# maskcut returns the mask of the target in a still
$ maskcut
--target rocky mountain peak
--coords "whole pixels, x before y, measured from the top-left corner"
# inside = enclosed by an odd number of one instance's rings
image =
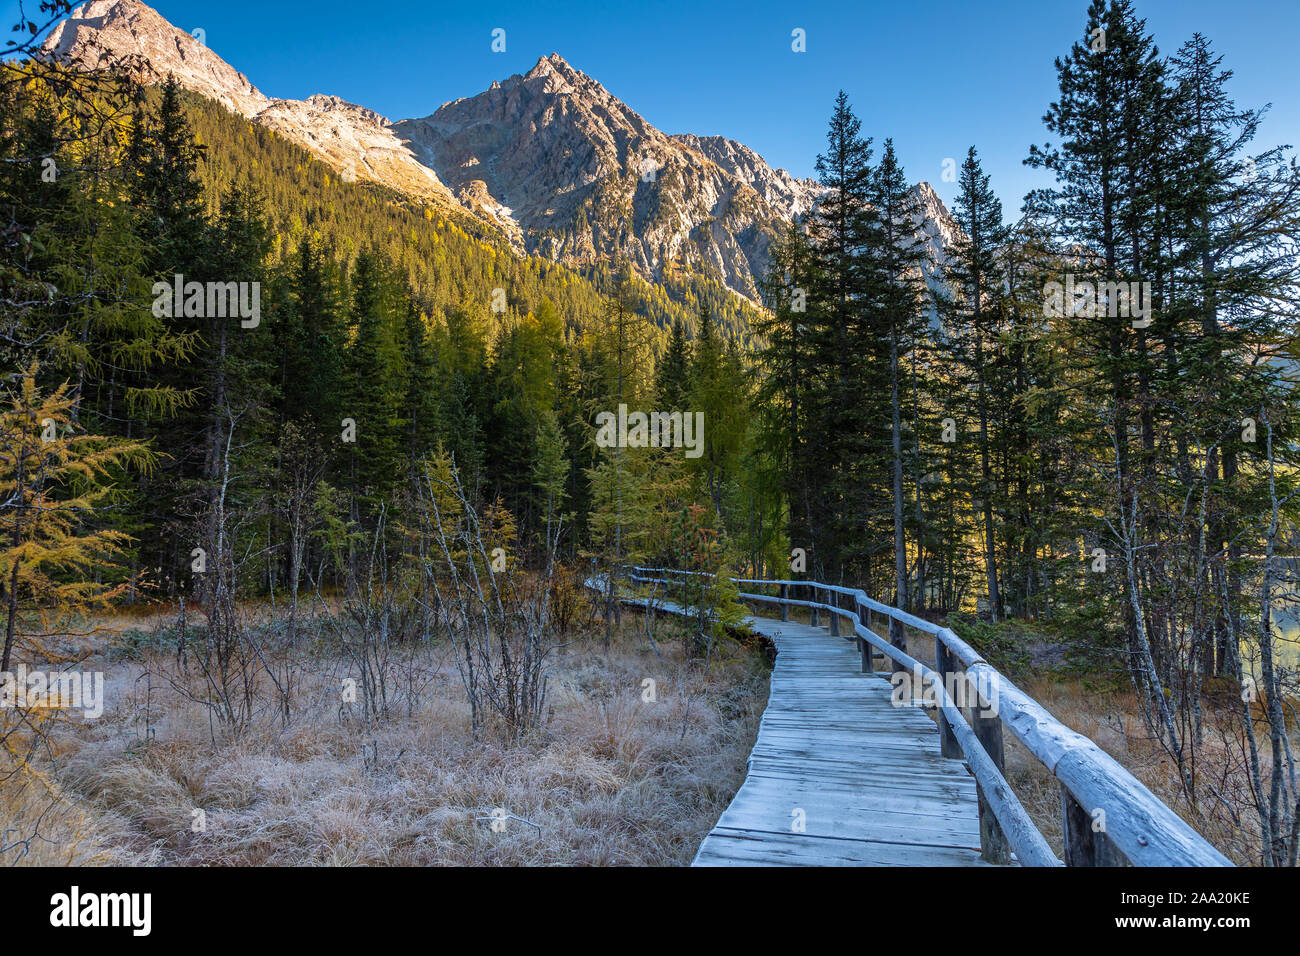
[[[378,113],[331,95],[315,94],[304,100],[270,99],[196,37],[173,26],[152,8],[136,0],[93,0],[76,8],[68,19],[57,25],[44,44],[45,55],[91,66],[115,63],[136,64],[142,81],[155,84],[173,75],[184,88],[207,97],[298,144],[334,167],[343,179],[376,181],[417,197],[460,209],[459,204],[431,169],[418,162],[391,131],[389,121]]]
[[[143,79],[159,81],[172,74],[183,87],[218,101],[228,108],[245,116],[253,116],[271,102],[245,76],[228,65],[195,36],[176,28],[149,6],[136,0],[92,0],[73,10],[70,17],[56,26],[43,46],[46,55],[92,67],[113,65],[138,66]]]
[[[530,79],[542,76],[558,75],[566,79],[575,78],[583,75],[578,71],[574,70],[560,54],[553,52],[553,53],[540,57],[535,66],[525,75],[525,79]]]
[[[933,271],[937,275],[947,260],[947,252],[962,236],[961,229],[941,199],[927,181],[920,181],[912,190],[918,201],[917,211],[914,215],[918,236],[927,248],[927,254],[933,266]]]
[[[348,114],[358,121],[382,128],[386,128],[391,125],[388,119],[374,111],[362,106],[351,103],[335,95],[319,94],[311,94],[304,102],[324,112],[331,112],[336,111]]]
[[[446,102],[430,116],[393,123],[375,111],[322,92],[302,100],[270,99],[193,35],[179,30],[140,0],[90,0],[55,29],[45,45],[46,55],[96,64],[99,53],[144,63],[147,83],[173,75],[185,88],[215,100],[307,149],[350,179],[369,180],[474,217],[496,229],[517,250],[579,265],[620,255],[646,278],[661,278],[683,270],[712,273],[740,294],[755,300],[771,242],[783,223],[808,214],[823,191],[817,183],[769,166],[755,150],[721,135],[666,134],[556,52],[541,57],[527,73],[512,76],[475,95]],[[937,264],[957,227],[928,183],[915,186],[921,201],[917,227]]]
[[[530,252],[580,264],[620,254],[649,279],[679,268],[713,271],[737,292],[755,298],[758,271],[785,209],[771,206],[747,179],[660,131],[589,76],[555,53],[540,58],[532,69],[478,95],[449,102],[428,117],[399,122],[395,127],[460,196],[471,194],[462,188],[474,182],[472,194],[483,209],[496,203],[496,221],[505,216],[517,224]],[[755,165],[767,167],[753,154]]]
[[[800,217],[809,212],[823,189],[815,180],[796,178],[784,169],[772,169],[758,153],[743,144],[718,135],[700,136],[693,134],[673,134],[673,139],[695,150],[753,188],[786,219]]]

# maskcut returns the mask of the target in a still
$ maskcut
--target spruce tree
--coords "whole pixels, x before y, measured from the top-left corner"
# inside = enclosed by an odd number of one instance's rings
[[[876,464],[871,452],[873,426],[879,431],[880,339],[868,325],[867,310],[873,288],[864,262],[870,240],[870,206],[873,184],[871,140],[860,135],[861,124],[841,90],[828,126],[826,150],[817,157],[818,180],[828,190],[807,221],[812,263],[807,275],[813,284],[807,299],[806,324],[809,336],[807,444],[818,450],[807,468],[808,542],[793,542],[809,549],[812,559],[810,571],[821,578],[842,578],[846,564],[874,551],[868,524],[879,503]]]
[[[1208,507],[1210,539],[1228,555],[1226,602],[1218,617],[1215,643],[1204,651],[1207,672],[1218,675],[1239,666],[1230,633],[1241,633],[1243,532],[1265,505],[1240,475],[1251,451],[1238,426],[1244,410],[1286,405],[1285,386],[1275,375],[1273,363],[1259,363],[1252,353],[1276,335],[1278,317],[1297,310],[1296,263],[1286,224],[1300,222],[1300,175],[1281,147],[1249,153],[1265,111],[1238,108],[1226,89],[1233,72],[1224,70],[1208,39],[1197,33],[1170,59],[1171,75],[1178,88],[1178,149],[1185,172],[1171,201],[1173,217],[1185,239],[1173,265],[1175,291],[1169,303],[1170,319],[1181,327],[1179,356],[1186,373],[1172,384],[1196,410],[1186,442],[1208,448],[1203,469],[1211,487],[1224,495]]]
[[[655,391],[658,408],[662,410],[683,409],[689,384],[689,369],[690,355],[683,322],[679,318],[674,320],[667,349],[662,356],[656,369]]]
[[[182,102],[181,88],[173,76],[164,83],[155,121],[142,110],[137,112],[129,148],[132,197],[140,215],[141,234],[148,246],[154,250],[154,265],[158,271],[184,271],[185,266],[192,265],[200,249],[204,226],[203,191],[197,171],[205,151],[196,141]]]
[[[435,446],[437,433],[436,374],[432,343],[426,318],[419,306],[407,292],[402,330],[402,370],[404,374],[401,420],[405,434],[406,474],[413,487],[420,474],[420,461]]]
[[[706,305],[702,310],[689,373],[689,389],[684,414],[703,413],[704,433],[695,437],[702,442],[701,456],[687,461],[698,474],[715,514],[724,522],[730,513],[724,501],[738,481],[748,416],[748,389],[740,357],[719,339],[709,310]]]
[[[1007,306],[1003,296],[1003,273],[998,256],[1006,256],[1010,232],[1003,222],[1001,203],[993,192],[972,145],[958,175],[958,194],[952,214],[963,233],[948,255],[949,262],[944,277],[951,297],[940,301],[940,313],[958,365],[957,384],[960,389],[973,394],[975,418],[978,426],[978,484],[966,487],[981,504],[981,529],[986,584],[991,619],[996,622],[1002,615],[997,558],[998,543],[994,519],[995,504],[1003,499],[1001,488],[994,485],[995,444],[1003,437],[995,432],[1001,412],[1008,404],[995,361]],[[995,395],[1003,400],[995,407],[992,400]]]
[[[1033,196],[1035,206],[1048,210],[1058,224],[1060,242],[1082,250],[1071,275],[1075,283],[1090,282],[1095,292],[1102,283],[1151,281],[1146,269],[1149,246],[1145,232],[1155,220],[1152,211],[1155,180],[1150,171],[1152,156],[1146,131],[1163,103],[1163,71],[1152,40],[1127,0],[1091,0],[1082,39],[1074,43],[1068,58],[1056,60],[1060,94],[1043,118],[1048,130],[1060,137],[1060,146],[1032,147],[1027,163],[1054,172],[1058,185]],[[1115,418],[1117,467],[1123,478],[1121,497],[1126,497],[1132,476],[1129,426],[1137,403],[1139,416],[1147,416],[1149,404],[1135,402],[1139,367],[1149,376],[1145,334],[1134,335],[1133,320],[1093,298],[1077,311],[1073,302],[1065,303],[1067,316],[1075,312],[1076,333],[1085,350],[1080,360],[1095,371],[1109,392]],[[1149,419],[1143,417],[1142,440],[1149,450],[1152,439]]]
[[[868,315],[876,334],[883,337],[888,349],[888,381],[894,560],[894,583],[897,606],[910,607],[907,563],[904,474],[909,452],[916,454],[915,448],[906,450],[903,429],[906,416],[915,430],[915,415],[905,409],[907,384],[905,366],[925,332],[919,269],[924,255],[914,232],[918,206],[916,196],[909,188],[891,140],[886,140],[881,162],[872,177],[870,235],[868,259],[871,297]],[[915,488],[917,508],[921,507],[921,488]]]
[[[811,465],[815,457],[809,453],[809,419],[814,411],[811,388],[815,366],[814,339],[808,320],[809,296],[818,285],[814,276],[814,251],[802,225],[792,222],[772,247],[772,265],[762,284],[763,299],[770,311],[755,322],[754,330],[760,338],[754,361],[762,371],[758,381],[755,403],[758,413],[758,442],[767,454],[754,464],[762,469],[761,481],[766,488],[780,488],[787,510],[786,528],[790,541],[811,542],[812,536],[809,519],[812,510]]]
[[[389,495],[401,470],[401,411],[404,371],[397,331],[399,311],[398,292],[389,264],[377,253],[368,249],[359,254],[351,278],[353,334],[345,356],[346,399],[341,408],[345,418],[355,423],[355,441],[346,444],[351,518],[363,528],[370,529],[377,511]]]

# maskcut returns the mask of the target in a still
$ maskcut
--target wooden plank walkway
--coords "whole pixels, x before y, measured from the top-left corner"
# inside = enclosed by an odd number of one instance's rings
[[[919,709],[891,705],[891,686],[884,675],[860,673],[860,658],[854,644],[807,625],[754,616],[745,625],[773,640],[778,653],[771,680],[769,700],[751,756],[746,780],[696,854],[694,866],[823,865],[866,866],[987,866],[981,858],[976,785],[961,760],[940,757],[938,727]]]

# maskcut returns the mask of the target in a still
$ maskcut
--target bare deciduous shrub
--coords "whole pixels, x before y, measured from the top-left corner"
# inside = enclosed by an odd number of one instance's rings
[[[476,732],[490,715],[502,721],[508,734],[516,737],[538,724],[546,697],[545,659],[552,640],[551,603],[556,565],[555,554],[561,532],[560,521],[548,522],[544,567],[532,581],[517,567],[517,543],[509,514],[494,506],[482,517],[465,493],[451,458],[439,455],[429,461],[420,485],[420,518],[421,552],[432,556],[423,569],[457,656],[457,662],[471,706],[472,722]]]

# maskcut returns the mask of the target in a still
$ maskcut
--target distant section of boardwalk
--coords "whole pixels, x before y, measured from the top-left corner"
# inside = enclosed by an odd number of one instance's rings
[[[698,850],[694,866],[829,865],[862,866],[982,866],[976,784],[961,760],[940,757],[938,728],[919,708],[892,706],[890,682],[880,675],[861,673],[859,654],[851,643],[829,635],[826,629],[752,616],[745,625],[771,639],[778,651],[768,703],[749,762],[747,779]]]

